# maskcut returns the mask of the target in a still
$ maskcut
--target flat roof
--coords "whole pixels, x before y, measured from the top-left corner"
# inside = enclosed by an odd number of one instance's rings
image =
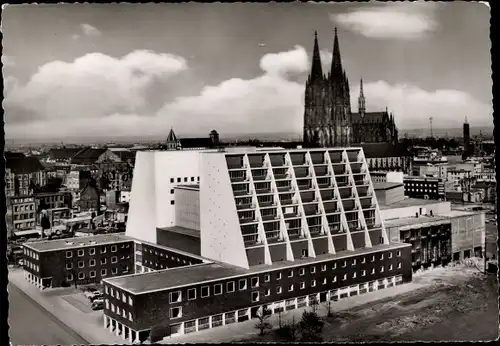
[[[183,227],[179,226],[171,226],[173,227],[169,227],[157,228],[158,231],[163,231],[176,233],[189,236],[191,237],[200,238],[200,231],[193,229]]]
[[[213,261],[209,259],[196,254],[195,254],[175,248],[174,248],[156,243],[146,241],[136,238],[128,236],[127,235],[127,239],[133,240],[135,242],[163,249],[176,253],[194,258],[199,259],[207,263],[213,263]]]
[[[295,261],[284,261],[275,263],[271,265],[263,265],[253,266],[248,269],[246,269],[222,263],[199,264],[195,265],[174,268],[146,273],[128,275],[105,279],[103,281],[136,295],[165,290],[186,286],[236,277],[297,267],[332,260],[346,258],[366,254],[411,246],[410,244],[398,243],[393,243],[386,245],[377,245],[368,249],[361,249],[354,251],[343,251],[336,254],[325,254],[310,258],[299,259]]]
[[[433,204],[441,203],[445,203],[446,202],[436,200],[426,199],[409,198],[405,198],[405,199],[389,204],[385,204],[379,203],[379,206],[381,210],[400,208],[408,207],[413,206],[423,206]]]
[[[177,188],[188,189],[198,190],[200,189],[200,185],[198,184],[185,184],[183,185],[178,185],[173,188]]]
[[[67,249],[72,249],[84,247],[89,246],[93,246],[117,243],[132,241],[132,240],[124,235],[124,233],[115,233],[113,234],[99,235],[69,238],[26,243],[25,246],[39,252],[60,250]]]
[[[374,190],[386,190],[402,186],[404,185],[403,183],[391,182],[374,182],[373,185]]]
[[[410,217],[394,219],[384,221],[384,225],[387,227],[397,227],[414,226],[418,225],[423,226],[435,224],[438,224],[449,221],[454,218],[459,217],[467,216],[471,216],[479,214],[478,212],[468,212],[456,210],[451,210],[453,211],[447,213],[433,216],[429,216],[421,215],[417,218],[418,217]]]

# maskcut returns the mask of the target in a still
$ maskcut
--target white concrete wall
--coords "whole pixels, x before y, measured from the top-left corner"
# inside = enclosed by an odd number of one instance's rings
[[[128,221],[126,227],[126,235],[141,240],[156,243],[156,200],[155,196],[156,192],[155,175],[155,152],[138,152],[137,154],[132,183],[131,198],[129,206]]]
[[[175,186],[182,185],[193,184],[197,183],[197,177],[200,176],[199,165],[200,151],[171,151],[155,152],[156,157],[155,162],[155,174],[156,188],[155,192],[156,202],[156,223],[157,227],[169,227],[175,225],[175,205],[170,204],[174,199],[174,194],[170,193]],[[191,177],[195,177],[195,181],[191,183]],[[185,177],[189,178],[187,182],[183,181]],[[178,182],[177,178],[181,178],[181,182]],[[170,182],[173,177],[174,183]]]
[[[388,182],[399,183],[403,183],[403,176],[404,178],[403,172],[387,172],[387,176],[386,181]]]
[[[424,204],[415,206],[401,207],[403,208],[381,209],[382,219],[386,220],[409,217],[414,217],[416,213],[420,213],[420,208],[422,208],[422,214],[429,213],[431,209],[434,215],[444,214],[451,211],[451,202],[440,202],[436,201],[436,203]]]
[[[223,153],[207,153],[201,155],[201,174],[200,199],[201,251],[201,256],[214,260],[245,268],[249,267],[235,203],[225,156]]]
[[[180,188],[176,188],[174,193],[175,195],[175,217],[176,225],[182,227],[198,230],[200,230],[200,191],[198,190]]]
[[[479,213],[463,216],[452,219],[452,252],[457,252],[467,250],[471,250],[475,247],[481,246],[484,250],[485,234],[485,213]]]

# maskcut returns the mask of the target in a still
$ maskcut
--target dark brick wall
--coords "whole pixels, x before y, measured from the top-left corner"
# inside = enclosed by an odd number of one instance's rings
[[[100,282],[102,278],[110,277],[128,274],[132,274],[134,270],[134,250],[133,241],[114,244],[99,245],[68,249],[39,252],[39,261],[35,264],[39,264],[40,273],[32,273],[41,278],[48,278],[52,277],[52,287],[60,287],[64,285],[63,282],[73,286],[76,279],[77,285]],[[66,281],[67,274],[73,274],[73,281]],[[95,259],[95,266],[89,267],[89,259]],[[85,273],[85,279],[78,279],[78,275],[81,272]],[[78,249],[84,249],[84,256],[78,256]],[[72,251],[72,258],[66,258],[66,251]],[[66,263],[73,263],[73,269],[66,269]],[[107,269],[107,276],[101,276],[101,269]],[[79,269],[78,265],[79,260],[84,262],[84,267]],[[112,245],[117,245],[117,251],[112,253],[111,249]],[[111,263],[111,257],[117,256],[117,263]],[[90,271],[95,271],[97,276],[90,278]],[[95,248],[95,255],[90,255],[89,249]],[[106,258],[106,264],[101,264],[101,258]],[[117,268],[117,274],[112,274],[112,268]],[[101,248],[106,248],[106,253],[101,253]],[[25,265],[24,268],[30,272],[34,272]],[[128,271],[124,271],[128,268]]]
[[[253,248],[249,249],[246,249],[246,250],[249,266],[259,265],[260,264],[265,264],[264,247],[262,246],[260,247]]]
[[[185,235],[173,232],[162,230],[157,230],[157,243],[160,245],[166,246],[197,255],[201,255],[201,247],[200,238],[192,237]]]
[[[142,294],[135,296],[136,316],[133,322],[123,321],[126,325],[136,330],[147,329],[154,326],[174,324],[198,318],[283,300],[366,282],[373,281],[402,274],[404,282],[411,281],[412,272],[410,259],[412,250],[408,247],[355,256],[345,259],[348,263],[344,266],[344,259],[334,260],[313,265],[310,264],[293,268],[293,277],[288,277],[289,269],[276,270],[269,272],[270,278],[269,282],[265,281],[265,273],[253,274],[209,283],[197,284],[188,287],[174,288],[169,291],[160,291]],[[171,321],[169,315],[170,307],[182,306],[182,317]],[[182,291],[182,302],[169,304],[169,292]],[[201,286],[209,286],[210,293],[208,297],[201,298]],[[260,301],[252,304],[251,293],[256,291],[260,292]],[[222,294],[214,296],[214,284],[222,283]],[[239,288],[239,279],[247,279],[247,289],[240,292]],[[188,289],[196,289],[196,300],[188,300]],[[251,288],[251,280],[254,276],[259,278],[259,287]],[[226,292],[227,282],[234,282],[235,292]],[[294,285],[293,291],[289,293],[288,288],[290,284]],[[300,282],[305,282],[305,289],[300,289]],[[282,294],[276,292],[279,285],[282,289]],[[304,275],[300,275],[300,268],[304,268]],[[399,262],[403,265],[401,269],[396,268]],[[356,258],[356,265],[352,265],[352,260]],[[371,274],[371,268],[375,268],[375,274]],[[362,270],[366,270],[366,275],[362,277]],[[393,264],[393,269],[389,270],[389,264]],[[380,272],[380,267],[384,265],[384,271]],[[311,273],[311,267],[315,267],[315,272]],[[278,279],[277,273],[281,273],[281,279]],[[401,256],[397,256],[397,251],[401,251]],[[346,280],[342,280],[345,273],[347,275]],[[317,280],[313,288],[312,280]],[[265,296],[267,290],[269,290],[269,296]],[[352,274],[356,271],[356,279]],[[326,271],[322,270],[325,263]],[[392,252],[392,259],[388,254]],[[337,281],[333,282],[334,275]],[[362,263],[363,256],[366,261]],[[375,261],[371,262],[374,255]],[[325,278],[327,283],[322,283]]]
[[[286,244],[277,244],[275,245],[270,245],[269,247],[272,263],[276,262],[285,261],[287,257],[286,254]]]
[[[147,267],[156,270],[178,267],[194,264],[202,263],[202,260],[186,255],[182,254],[162,248],[157,247],[153,245],[147,244],[142,244],[142,264]]]

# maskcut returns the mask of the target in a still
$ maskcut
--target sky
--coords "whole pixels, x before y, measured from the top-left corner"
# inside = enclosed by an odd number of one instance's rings
[[[387,109],[393,113],[399,129],[429,128],[429,117],[433,117],[433,128],[459,128],[466,116],[471,126],[493,126],[491,66],[489,31],[490,9],[483,4],[471,2],[427,3],[392,2],[344,3],[233,4],[105,4],[11,5],[2,10],[4,101],[6,139],[52,139],[89,136],[94,138],[167,136],[171,127],[178,134],[207,136],[215,128],[223,139],[225,134],[262,133],[302,133],[305,81],[310,69],[314,35],[317,29],[323,65],[328,70],[332,52],[334,27],[338,28],[341,57],[350,83],[352,112],[357,111],[360,77],[363,81],[367,112]]]

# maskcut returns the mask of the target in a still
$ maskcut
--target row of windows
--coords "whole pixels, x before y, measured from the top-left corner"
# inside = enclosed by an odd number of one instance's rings
[[[169,294],[169,304],[178,303],[182,301],[182,291],[176,291]],[[193,300],[197,299],[197,288],[192,288],[187,290],[187,300]],[[213,285],[213,295],[219,295],[223,294],[223,284],[220,283]],[[210,286],[201,286],[201,298],[210,297]],[[235,281],[226,282],[226,293],[230,293],[235,292]],[[243,291],[247,289],[247,279],[240,279],[238,282],[238,290]],[[250,279],[250,284],[251,288],[259,288],[259,277],[254,277]],[[270,274],[264,274],[264,282],[269,282],[271,279]],[[371,267],[370,274],[372,275],[376,274],[376,269]],[[361,276],[366,276],[368,271],[362,270],[360,273]],[[385,266],[380,266],[379,271],[382,274],[385,270]],[[316,287],[316,280],[311,280],[311,287]],[[291,284],[288,288],[288,291],[293,291],[295,285]],[[281,286],[277,286],[277,292],[278,294],[282,293]],[[291,269],[288,273],[288,277],[293,277],[293,272]],[[344,274],[342,280],[348,280],[348,274]],[[392,264],[390,264],[387,269],[391,271],[394,269]],[[301,282],[300,287],[301,289],[305,288],[305,282]],[[355,272],[351,274],[353,279],[357,277],[357,273]],[[401,262],[398,261],[397,268],[401,270]],[[333,276],[332,282],[337,282],[337,276]],[[281,279],[281,273],[277,273],[277,280]],[[266,289],[266,296],[270,295],[270,289]],[[323,278],[323,284],[327,284],[327,279]],[[324,266],[325,270],[321,270],[326,272],[326,267]],[[310,272],[315,273],[315,270]],[[316,268],[314,266],[310,269]]]
[[[23,211],[33,211],[34,209],[34,204],[30,204],[28,205],[14,206],[14,212]]]
[[[39,266],[34,264],[35,263],[30,262],[26,262],[26,265],[33,270],[37,272],[39,271]]]
[[[33,227],[35,226],[35,222],[33,221],[31,222],[23,222],[15,224],[15,229],[23,229],[29,227]]]
[[[184,259],[182,259],[176,256],[170,255],[170,256],[167,254],[161,251],[154,250],[149,248],[144,248],[144,252],[156,255],[156,256],[165,257],[166,259],[170,259],[177,262],[185,264],[192,264],[192,262]],[[150,265],[151,263],[152,265],[152,261],[149,261]],[[148,261],[144,261],[147,262],[148,262]]]
[[[40,259],[39,258],[39,254],[27,248],[24,248],[24,254],[35,259],[36,260]]]
[[[35,217],[34,213],[24,213],[26,214],[14,215],[14,220],[16,221],[20,220],[33,219]]]
[[[96,253],[96,249],[94,248],[89,248],[88,250],[89,255],[95,255]],[[78,256],[80,257],[84,256],[84,249],[78,249],[77,252]],[[66,251],[66,258],[72,258],[73,256],[73,251]],[[100,253],[102,254],[107,252],[107,248],[108,247],[105,246],[101,247]],[[112,245],[111,248],[111,252],[117,252],[117,245]],[[130,248],[130,244],[123,244],[122,243],[121,248]]]
[[[89,262],[89,267],[92,267],[96,265],[96,260],[94,259],[90,259]],[[85,261],[81,260],[82,261],[78,261],[78,267],[80,268],[84,268],[85,266]],[[67,264],[66,262],[66,269],[69,270],[73,268],[73,264],[72,262],[68,262]],[[112,258],[111,256],[111,263],[115,264],[116,262],[117,264],[118,260],[117,256],[113,256]],[[107,263],[107,259],[105,258],[101,258],[100,260],[100,264],[103,265]],[[122,256],[122,259],[128,259],[131,257],[129,256]]]
[[[170,178],[170,183],[175,183],[177,180],[177,183],[186,182],[188,182],[189,181],[189,177],[183,177],[185,178],[178,177],[176,178]],[[195,182],[195,177],[190,177],[190,180],[191,182]],[[199,182],[200,180],[200,176],[196,177],[196,181]],[[171,193],[173,193],[172,191]]]
[[[105,286],[105,293],[110,295],[110,296],[114,297],[119,300],[120,300],[121,298],[122,302],[127,303],[127,301],[129,305],[133,306],[133,301],[131,297],[132,296],[128,296],[124,293],[121,294],[121,296],[119,291],[114,289],[111,287]]]
[[[413,192],[424,192],[433,193],[431,192],[436,193],[437,191],[437,189],[423,189],[411,188],[407,188],[408,191]]]
[[[115,307],[115,305],[111,303],[111,305],[107,299],[105,301],[106,308],[111,310],[112,312],[122,316],[123,318],[127,318],[127,312],[124,310],[126,309],[120,309],[119,305]],[[131,312],[128,312],[128,317],[129,321],[133,321],[133,317]]]

